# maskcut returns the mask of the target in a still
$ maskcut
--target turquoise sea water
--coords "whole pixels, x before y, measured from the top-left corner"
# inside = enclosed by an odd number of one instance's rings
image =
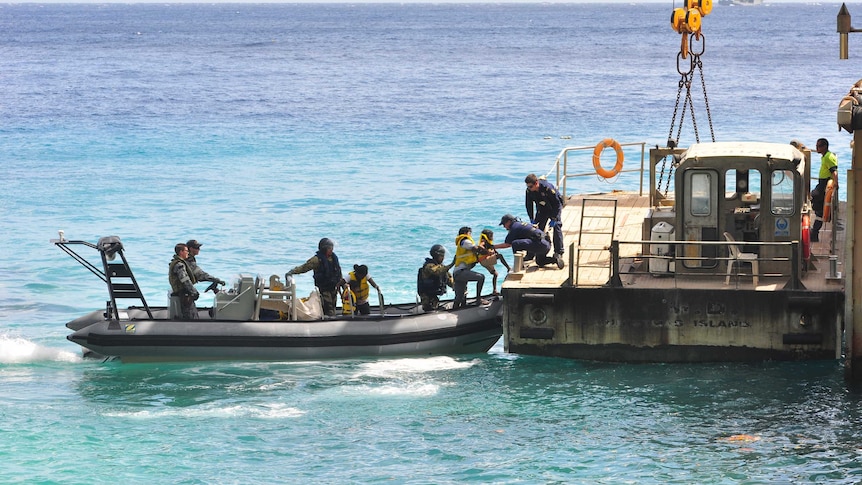
[[[333,237],[343,264],[367,264],[389,301],[412,301],[416,269],[433,243],[443,243],[451,250],[459,226],[494,227],[505,212],[523,215],[523,176],[547,171],[564,146],[591,146],[603,138],[665,144],[676,95],[678,37],[668,25],[672,5],[6,5],[0,6],[0,75],[3,87],[0,109],[0,369],[0,481],[27,483],[790,483],[857,483],[861,476],[860,391],[843,382],[840,362],[682,365],[614,365],[507,355],[500,342],[487,355],[331,362],[130,365],[81,361],[62,324],[105,303],[104,285],[48,242],[62,228],[68,238],[95,241],[102,235],[119,235],[150,303],[163,304],[167,287],[165,274],[174,243],[194,238],[204,242],[200,265],[225,280],[240,272],[279,275],[312,255],[320,237]],[[716,139],[783,141],[829,137],[844,169],[849,163],[849,136],[835,128],[836,103],[862,75],[852,35],[849,61],[838,61],[837,5],[774,4],[756,8],[717,7],[704,21],[707,42],[703,62]],[[590,177],[569,190],[636,189],[637,180],[623,176],[614,186]],[[705,114],[699,111],[700,139],[706,138]],[[310,291],[311,277],[299,278],[300,291]],[[695,141],[686,129],[682,145]]]

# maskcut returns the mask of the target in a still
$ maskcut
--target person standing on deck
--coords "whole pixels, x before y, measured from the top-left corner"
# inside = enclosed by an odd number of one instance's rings
[[[186,244],[180,243],[175,245],[175,254],[169,265],[169,281],[171,288],[171,296],[176,296],[180,298],[181,316],[183,320],[192,320],[198,318],[198,313],[194,302],[199,298],[199,292],[194,286],[195,281],[193,271],[187,261],[189,254],[189,250]]]
[[[525,251],[528,259],[535,258],[536,264],[541,267],[552,262],[556,262],[558,268],[562,269],[565,265],[561,254],[556,254],[553,256],[547,256],[551,248],[550,244],[544,236],[544,232],[533,226],[520,221],[510,214],[506,214],[501,218],[500,225],[507,229],[508,233],[504,243],[495,244],[493,249],[501,249],[511,247],[513,252]]]
[[[313,270],[315,284],[319,290],[324,313],[328,316],[334,316],[338,294],[338,286],[342,279],[342,272],[338,258],[334,251],[334,242],[327,238],[322,238],[319,242],[317,253],[303,264],[292,269],[285,274],[285,281],[290,275],[306,273]]]
[[[824,208],[827,184],[830,180],[834,180],[834,190],[837,190],[838,186],[837,158],[833,153],[829,151],[829,144],[828,140],[824,138],[819,138],[816,143],[816,149],[817,153],[821,154],[821,163],[818,175],[818,183],[811,192],[812,205],[816,215],[814,224],[811,230],[810,239],[813,243],[819,241],[819,232],[823,224]]]
[[[193,275],[196,282],[208,281],[217,283],[221,285],[226,285],[225,281],[211,275],[207,273],[198,266],[196,262],[196,256],[200,253],[201,243],[194,239],[190,239],[186,244],[189,251],[189,255],[186,259],[187,264],[191,269]]]
[[[564,254],[564,244],[561,220],[563,204],[562,196],[554,185],[545,179],[540,179],[532,173],[525,177],[526,189],[525,198],[526,212],[531,222],[543,231],[548,223],[553,231],[553,242],[555,254],[560,255]]]
[[[427,312],[436,311],[439,306],[439,296],[446,294],[447,287],[454,287],[454,281],[452,276],[448,271],[455,265],[454,261],[448,265],[443,264],[446,251],[444,247],[439,244],[434,244],[429,251],[431,258],[426,258],[423,265],[419,270],[417,276],[417,290],[423,310]]]
[[[476,244],[472,238],[472,228],[465,226],[459,229],[459,233],[455,240],[457,248],[455,255],[455,268],[453,272],[455,297],[453,309],[457,309],[466,306],[467,292],[467,285],[469,281],[477,281],[476,305],[486,305],[490,302],[481,298],[481,294],[485,278],[484,275],[472,270],[478,262],[478,257],[479,253],[485,251]]]

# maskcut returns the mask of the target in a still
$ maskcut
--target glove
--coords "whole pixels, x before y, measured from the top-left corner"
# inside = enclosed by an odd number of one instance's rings
[[[223,280],[216,278],[215,282],[216,282],[221,285],[226,285],[226,282]]]
[[[555,220],[551,219],[549,222],[549,227],[553,228],[554,227],[558,224],[557,223]]]
[[[532,225],[536,225],[536,220],[534,219],[530,219],[531,226]]]

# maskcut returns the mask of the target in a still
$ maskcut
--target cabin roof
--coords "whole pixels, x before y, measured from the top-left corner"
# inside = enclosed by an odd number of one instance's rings
[[[692,145],[683,155],[682,159],[727,157],[732,158],[738,157],[751,158],[764,158],[769,155],[775,160],[784,160],[791,161],[804,159],[803,154],[790,144],[758,142],[715,142],[711,143],[700,143]]]

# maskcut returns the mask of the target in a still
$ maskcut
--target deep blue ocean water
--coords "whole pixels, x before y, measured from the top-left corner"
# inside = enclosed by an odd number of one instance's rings
[[[200,265],[225,280],[238,273],[279,274],[311,257],[320,237],[332,237],[344,265],[367,264],[389,301],[413,301],[415,271],[432,244],[443,243],[451,250],[459,226],[494,227],[503,213],[523,214],[523,176],[547,171],[564,146],[591,146],[604,138],[664,145],[677,93],[679,36],[668,26],[673,4],[662,4],[387,5],[311,4],[259,5],[197,4],[0,5],[0,411],[0,483],[856,483],[862,480],[862,393],[843,381],[841,362],[681,365],[612,365],[510,355],[499,342],[487,355],[331,362],[130,365],[81,361],[62,324],[105,303],[104,285],[48,242],[62,229],[68,238],[95,242],[100,236],[119,235],[150,303],[164,304],[167,268],[174,244],[194,237],[204,243]],[[716,140],[814,141],[828,136],[843,170],[849,166],[849,134],[836,132],[835,110],[840,99],[861,76],[862,40],[850,35],[850,60],[838,61],[837,4],[773,4],[756,8],[718,7],[705,20],[704,71]],[[637,180],[624,175],[613,185],[588,177],[569,191],[637,189]],[[700,140],[710,138],[705,112],[698,114]],[[300,291],[310,291],[311,276],[299,277]],[[695,141],[687,127],[681,145]],[[589,156],[577,163],[591,171]]]

